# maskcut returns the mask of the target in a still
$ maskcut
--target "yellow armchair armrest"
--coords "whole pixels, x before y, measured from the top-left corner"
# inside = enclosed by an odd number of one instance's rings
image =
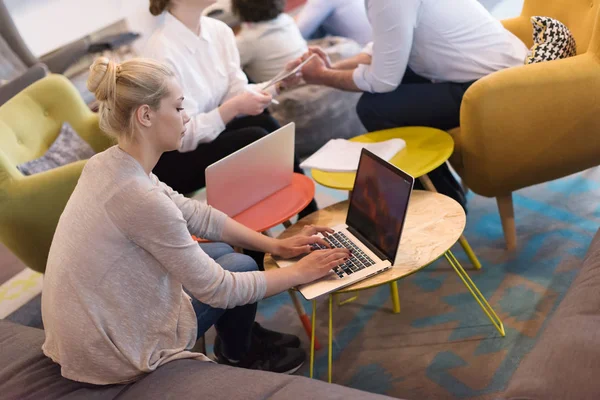
[[[0,196],[0,240],[29,267],[39,272],[44,272],[51,242],[60,216],[79,179],[86,160],[82,160],[64,166],[41,173],[9,180],[0,188]]]
[[[485,196],[493,197],[506,194],[518,189],[571,174],[600,164],[600,141],[596,139],[600,128],[600,119],[597,112],[600,89],[600,65],[597,58],[590,52],[580,56],[562,60],[507,69],[488,76],[475,83],[466,93],[461,108],[461,130],[456,142],[460,144],[461,171],[466,183],[476,192]]]

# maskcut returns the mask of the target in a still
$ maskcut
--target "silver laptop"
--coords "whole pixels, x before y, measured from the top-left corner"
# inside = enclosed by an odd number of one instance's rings
[[[291,123],[216,162],[205,169],[207,203],[225,213],[232,218],[274,193],[291,184],[293,176],[294,145],[295,135],[295,124]]]
[[[396,260],[410,196],[413,188],[414,178],[363,148],[361,155],[345,224],[332,227],[335,233],[324,237],[331,247],[345,247],[351,249],[353,256],[344,264],[333,269],[323,278],[298,288],[305,298],[309,300],[345,287],[389,269]],[[294,264],[298,259],[292,260],[278,261],[279,267],[286,267]],[[321,246],[315,245],[315,249]]]

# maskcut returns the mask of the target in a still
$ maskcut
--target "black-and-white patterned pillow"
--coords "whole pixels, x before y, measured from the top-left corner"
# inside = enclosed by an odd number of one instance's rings
[[[549,17],[534,16],[531,19],[534,31],[533,36],[534,44],[526,61],[526,64],[530,64],[561,59],[571,57],[577,55],[576,42],[570,31],[564,24],[557,20]]]
[[[18,170],[25,175],[31,175],[45,171],[83,159],[90,159],[95,153],[91,146],[81,138],[69,124],[65,122],[62,126],[61,130],[55,141],[42,157],[23,163],[17,166]]]

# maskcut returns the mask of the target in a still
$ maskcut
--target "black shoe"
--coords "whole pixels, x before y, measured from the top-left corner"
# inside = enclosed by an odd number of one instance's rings
[[[259,323],[255,322],[253,328],[253,334],[260,340],[264,342],[269,343],[277,347],[299,348],[301,343],[299,338],[297,336],[278,332],[267,329],[261,326]]]
[[[291,374],[295,372],[302,366],[306,359],[306,354],[304,350],[296,348],[277,347],[263,342],[259,340],[253,335],[249,351],[238,362],[233,362],[223,355],[221,347],[222,343],[218,335],[215,340],[214,351],[218,363],[231,366],[249,369],[266,371],[278,373]]]

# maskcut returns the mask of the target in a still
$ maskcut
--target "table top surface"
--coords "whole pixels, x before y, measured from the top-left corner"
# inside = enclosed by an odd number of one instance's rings
[[[338,293],[349,292],[366,289],[392,282],[410,275],[427,266],[442,256],[456,243],[462,234],[466,223],[466,216],[463,209],[455,200],[438,193],[423,191],[413,191],[409,204],[396,264],[391,269],[338,291]],[[297,234],[305,225],[332,226],[345,223],[349,201],[344,201],[318,211],[304,218],[283,232],[279,237],[286,238]],[[277,258],[267,254],[265,258],[265,269],[277,268]]]
[[[453,152],[454,144],[452,137],[444,131],[432,128],[422,127],[403,127],[369,133],[350,139],[351,141],[371,143],[383,141],[395,138],[402,138],[406,143],[406,147],[395,155],[389,162],[415,178],[420,177],[430,172],[445,162]],[[313,169],[312,174],[314,180],[323,186],[343,190],[352,190],[354,184],[355,172],[326,172]]]

